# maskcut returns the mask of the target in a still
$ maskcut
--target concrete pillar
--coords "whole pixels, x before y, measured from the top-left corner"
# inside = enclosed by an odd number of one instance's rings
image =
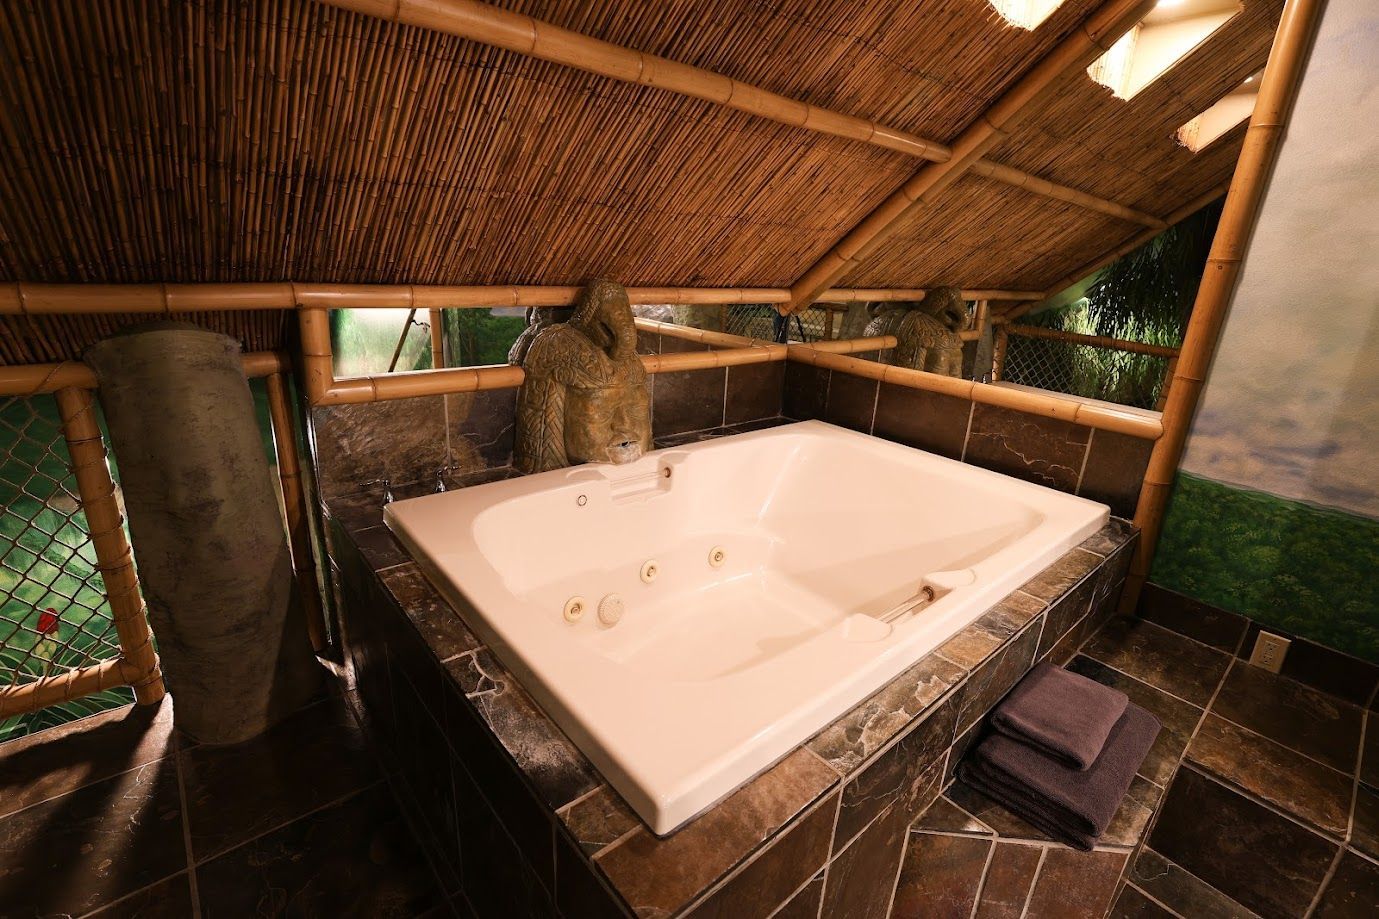
[[[95,344],[84,356],[99,377],[99,392],[122,485],[134,553],[178,726],[200,742],[222,744],[250,739],[310,699],[321,687],[321,671],[311,652],[268,462],[236,341],[188,323],[162,322],[137,327]]]

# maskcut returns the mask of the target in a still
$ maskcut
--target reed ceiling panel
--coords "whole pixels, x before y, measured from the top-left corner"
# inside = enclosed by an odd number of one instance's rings
[[[1177,142],[1176,131],[1265,65],[1282,9],[1282,0],[1244,0],[1244,10],[1128,102],[1113,96],[1108,89],[1081,75],[1053,97],[991,154],[992,159],[1090,193],[1133,205],[1167,197],[1173,203],[1152,213],[1167,213],[1209,186],[1186,181],[1194,161],[1202,158]]]
[[[21,0],[0,6],[0,79],[6,86],[0,190],[0,271],[6,279],[78,281],[317,280],[341,282],[573,283],[597,273],[640,284],[785,285],[910,174],[917,161],[892,152],[782,126],[699,101],[617,82],[446,36],[297,0],[90,0],[55,3]],[[979,0],[665,3],[569,1],[507,5],[591,35],[715,70],[792,96],[947,139],[1079,21],[1095,0],[1072,0],[1035,33],[1007,27]]]
[[[964,177],[944,194],[940,206],[919,210],[896,234],[838,284],[845,287],[899,286],[929,287],[946,284],[997,289],[1039,289],[1142,231],[1142,227],[974,176]]]

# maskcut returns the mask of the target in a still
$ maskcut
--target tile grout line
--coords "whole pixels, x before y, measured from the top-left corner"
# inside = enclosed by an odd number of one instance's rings
[[[192,843],[192,836],[190,824],[191,818],[184,773],[182,767],[181,738],[175,726],[172,730],[174,766],[182,815],[181,821],[187,872],[192,908],[193,919],[200,919],[202,913],[196,871],[196,863]]]
[[[380,777],[295,817],[278,824],[266,830],[225,849],[217,851],[196,862],[196,866],[203,866],[222,857],[302,820],[335,806],[385,783],[387,779]]]
[[[1033,894],[1037,886],[1047,854],[1049,850],[1045,847],[1041,852],[1035,871],[1032,876],[1021,911],[1019,919],[1027,919],[1029,908],[1033,898]]]
[[[962,449],[960,453],[959,461],[966,462],[966,457],[972,429],[976,403],[972,402],[969,407],[969,415],[964,434]]]
[[[1094,428],[1089,429],[1089,437],[1079,471],[1073,494],[1080,496],[1083,481],[1097,430]]]
[[[1341,862],[1347,850],[1346,845],[1341,845],[1333,857],[1327,872],[1323,877],[1306,910],[1303,915],[1303,919],[1310,919],[1314,914],[1320,903],[1323,896],[1338,870]]]
[[[968,919],[976,919],[978,909],[981,903],[982,897],[992,862],[993,862],[998,843],[995,838],[989,838],[990,846],[975,890],[973,903],[968,915]]]
[[[1145,891],[1128,878],[1123,886],[1122,891],[1126,887],[1133,889],[1152,903],[1170,914],[1176,919],[1186,919],[1179,912]]]

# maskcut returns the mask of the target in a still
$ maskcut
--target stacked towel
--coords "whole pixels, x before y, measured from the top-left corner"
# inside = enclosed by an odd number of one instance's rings
[[[992,714],[992,725],[997,731],[1042,751],[1072,767],[1087,770],[1102,751],[1112,730],[1125,712],[1129,700],[1124,694],[1091,680],[1044,662],[1035,667]]]
[[[1090,850],[1108,827],[1138,769],[1161,729],[1157,720],[1142,708],[1129,703],[1124,695],[1057,668],[1042,665],[1035,669],[993,714],[994,733],[981,742],[958,770],[961,780],[995,800],[1053,838],[1083,850]]]

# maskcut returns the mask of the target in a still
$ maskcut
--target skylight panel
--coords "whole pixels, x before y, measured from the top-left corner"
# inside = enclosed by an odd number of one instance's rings
[[[1149,14],[1088,68],[1089,77],[1110,89],[1119,98],[1129,100],[1167,71],[1243,9],[1239,0],[1162,0]]]
[[[1045,21],[1066,0],[987,0],[1008,24],[1027,30],[1033,30]]]
[[[1177,134],[1178,141],[1193,152],[1198,152],[1252,116],[1257,99],[1261,72],[1249,77],[1210,107],[1178,129]]]

